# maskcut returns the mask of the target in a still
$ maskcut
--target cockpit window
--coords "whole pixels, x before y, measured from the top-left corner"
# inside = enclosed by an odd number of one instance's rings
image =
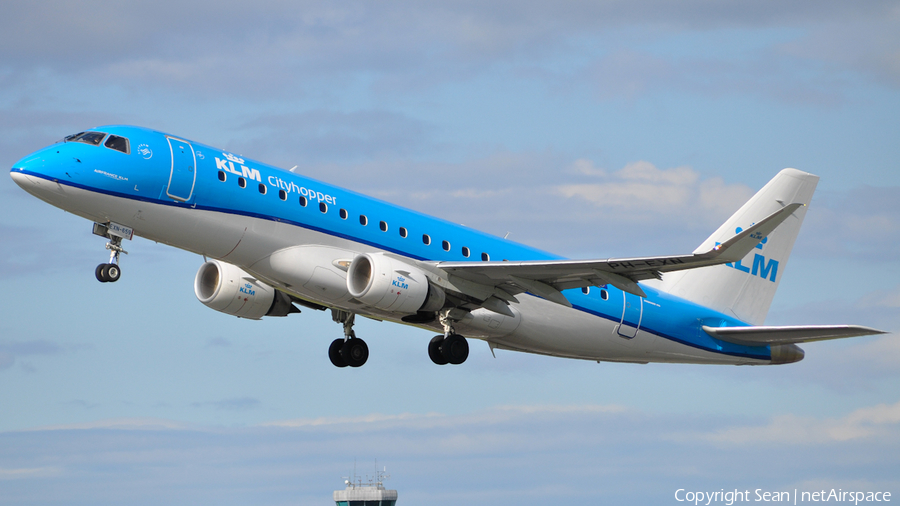
[[[111,134],[103,145],[111,149],[117,150],[126,154],[130,154],[129,147],[129,142],[127,138],[126,138]]]
[[[80,142],[97,146],[100,144],[103,139],[106,135],[105,133],[92,131],[87,131],[72,135],[65,138],[65,142]]]

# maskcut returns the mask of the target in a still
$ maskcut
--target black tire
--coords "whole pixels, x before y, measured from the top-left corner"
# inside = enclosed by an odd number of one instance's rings
[[[343,358],[350,367],[360,367],[366,363],[369,353],[367,345],[362,339],[356,338],[352,338],[344,342],[340,352],[341,357]]]
[[[344,339],[335,339],[331,344],[328,352],[329,358],[334,366],[341,368],[343,367],[347,367],[348,363],[345,361],[341,355],[341,350],[344,344]]]
[[[106,277],[109,282],[116,282],[120,278],[121,272],[120,267],[116,264],[108,264],[106,268]]]
[[[105,275],[103,271],[107,266],[109,264],[99,264],[95,269],[95,276],[98,281],[103,283],[108,282]]]
[[[443,356],[450,364],[457,365],[464,363],[468,356],[469,350],[468,344],[466,340],[463,336],[454,333],[445,339],[441,346],[441,351]]]
[[[428,346],[428,354],[433,363],[440,365],[445,365],[449,362],[444,357],[441,351],[441,345],[444,340],[444,335],[438,335],[432,338]]]

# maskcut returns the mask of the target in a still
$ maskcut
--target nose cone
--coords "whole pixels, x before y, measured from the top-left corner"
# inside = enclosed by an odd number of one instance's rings
[[[777,365],[798,362],[804,358],[805,352],[797,346],[793,344],[783,344],[781,345],[771,345],[771,363]]]
[[[30,193],[35,194],[35,190],[42,186],[42,177],[45,173],[45,160],[40,151],[23,158],[16,162],[10,172],[10,176],[17,185]]]
[[[33,189],[37,188],[41,186],[41,176],[43,173],[43,160],[39,157],[33,155],[29,155],[15,163],[10,172],[10,176],[17,185],[30,193],[34,194]]]
[[[46,201],[57,197],[61,190],[58,183],[60,173],[64,174],[67,169],[60,164],[61,156],[57,148],[52,146],[36,152],[21,159],[15,163],[10,171],[10,176],[16,184],[29,193]]]

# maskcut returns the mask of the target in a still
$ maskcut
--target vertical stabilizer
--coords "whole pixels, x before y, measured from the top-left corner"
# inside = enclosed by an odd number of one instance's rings
[[[755,249],[739,262],[665,274],[662,283],[662,289],[674,295],[734,316],[750,324],[759,325],[763,323],[786,266],[788,259],[819,178],[815,175],[789,168],[781,171],[697,248],[696,252],[708,251],[718,243],[724,242],[735,234],[789,204],[800,203],[805,204],[757,245]]]

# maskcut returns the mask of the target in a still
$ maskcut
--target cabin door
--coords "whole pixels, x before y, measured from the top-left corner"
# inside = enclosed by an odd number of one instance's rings
[[[196,160],[195,154],[191,144],[183,140],[171,137],[167,137],[170,147],[172,164],[168,186],[166,193],[172,199],[185,202],[191,199],[196,177],[196,172],[195,168]]]
[[[623,337],[629,339],[634,338],[640,326],[642,316],[643,302],[643,298],[639,296],[623,291],[623,312],[621,321],[617,329],[618,334]]]

